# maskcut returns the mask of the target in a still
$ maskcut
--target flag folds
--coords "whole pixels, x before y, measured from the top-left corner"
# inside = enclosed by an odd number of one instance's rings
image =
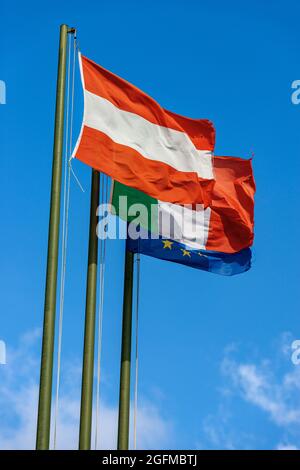
[[[119,183],[115,182],[112,195],[112,203],[117,215],[128,221],[134,221],[151,233],[156,233],[163,238],[172,239],[192,249],[216,251],[230,254],[237,252],[252,245],[254,233],[254,201],[255,185],[252,168],[252,161],[233,157],[216,157],[213,162],[216,179],[212,195],[211,207],[206,208],[202,205],[195,206],[172,204],[161,201]]]
[[[113,212],[129,222],[127,245],[128,250],[224,275],[238,274],[249,269],[251,262],[251,247],[253,240],[255,183],[253,178],[252,161],[234,157],[214,157],[215,133],[213,124],[209,120],[187,118],[164,109],[156,101],[133,85],[79,54],[79,60],[84,97],[84,114],[80,134],[72,156],[77,158],[86,164],[112,177],[114,184],[112,196]],[[134,228],[130,234],[130,225]]]
[[[81,131],[73,155],[90,166],[111,176],[114,180],[141,191],[158,200],[178,204],[203,204],[206,208],[210,205],[214,181],[213,160],[212,155],[215,143],[215,131],[212,123],[208,120],[187,118],[163,109],[157,102],[133,85],[110,72],[80,54],[79,57],[84,95],[84,113]]]
[[[167,203],[150,197],[144,193],[116,182],[114,182],[112,197],[112,207],[116,214],[129,222],[128,229],[127,247],[130,251],[185,265],[218,274],[229,276],[242,273],[251,268],[251,247],[253,240],[254,218],[254,200],[255,186],[251,160],[231,157],[214,157],[214,169],[216,180],[212,195],[211,207],[206,208],[202,205],[188,207],[176,204]]]

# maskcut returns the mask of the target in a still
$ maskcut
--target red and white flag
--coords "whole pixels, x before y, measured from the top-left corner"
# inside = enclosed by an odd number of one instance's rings
[[[79,59],[84,96],[84,113],[81,131],[72,156],[77,158],[88,165],[110,176],[115,180],[139,190],[159,200],[179,204],[202,204],[206,207],[210,205],[214,179],[212,158],[215,142],[215,131],[212,123],[208,120],[187,118],[163,109],[157,102],[133,85],[103,68],[79,53]]]

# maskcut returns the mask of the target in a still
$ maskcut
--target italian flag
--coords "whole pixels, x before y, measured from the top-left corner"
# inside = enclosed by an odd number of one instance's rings
[[[125,220],[141,227],[168,240],[174,240],[192,250],[207,250],[229,254],[238,252],[252,245],[254,233],[254,201],[255,185],[252,168],[252,161],[234,157],[219,157],[215,156],[213,162],[213,168],[216,179],[212,194],[211,206],[206,208],[202,205],[192,206],[185,206],[178,204],[173,204],[151,197],[144,193],[114,181],[111,201],[112,205],[112,211]]]
[[[110,176],[115,180],[125,185],[143,192],[154,199],[177,204],[203,204],[206,208],[210,205],[212,192],[214,185],[213,153],[215,142],[215,131],[212,123],[208,120],[187,118],[164,109],[156,101],[133,85],[79,54],[79,60],[84,97],[84,114],[80,134],[72,156],[77,158],[86,164]]]

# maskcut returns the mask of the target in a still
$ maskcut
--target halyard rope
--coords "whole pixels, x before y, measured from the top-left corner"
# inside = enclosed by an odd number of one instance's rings
[[[135,314],[136,312],[135,319],[135,378],[134,401],[134,409],[133,438],[134,450],[138,449],[137,448],[137,424],[138,402],[138,337],[139,315],[139,305],[140,283],[140,255],[141,254],[137,253],[136,258],[136,266],[137,270],[136,283],[136,291]]]
[[[104,298],[105,265],[106,249],[106,239],[101,237],[99,245],[100,250],[100,265],[99,288],[98,324],[97,343],[97,372],[96,395],[96,408],[95,431],[95,449],[97,449],[99,444],[99,428],[100,406],[100,389],[101,367],[102,340],[103,322]],[[108,176],[100,172],[100,204],[106,204],[108,196]]]
[[[68,41],[68,61],[67,84],[66,124],[65,149],[64,174],[63,203],[62,237],[61,271],[60,280],[59,318],[58,341],[57,363],[56,386],[54,420],[54,429],[53,446],[56,450],[57,440],[58,417],[59,407],[59,396],[60,382],[62,341],[63,327],[64,302],[65,292],[66,265],[67,255],[68,227],[70,196],[70,180],[71,168],[69,162],[69,156],[72,150],[72,140],[74,105],[74,90],[76,38],[73,39],[73,48],[72,71],[71,70],[71,57],[72,41],[69,36]],[[70,82],[71,84],[71,105],[70,102]]]

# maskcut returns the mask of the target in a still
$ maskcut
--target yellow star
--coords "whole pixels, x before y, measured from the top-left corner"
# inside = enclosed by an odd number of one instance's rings
[[[162,240],[163,245],[164,244],[163,248],[166,249],[167,249],[167,248],[171,250],[172,248],[172,246],[173,242],[169,240]]]
[[[191,257],[191,254],[188,250],[184,249],[181,248],[182,253],[183,251],[183,256],[186,256]]]

